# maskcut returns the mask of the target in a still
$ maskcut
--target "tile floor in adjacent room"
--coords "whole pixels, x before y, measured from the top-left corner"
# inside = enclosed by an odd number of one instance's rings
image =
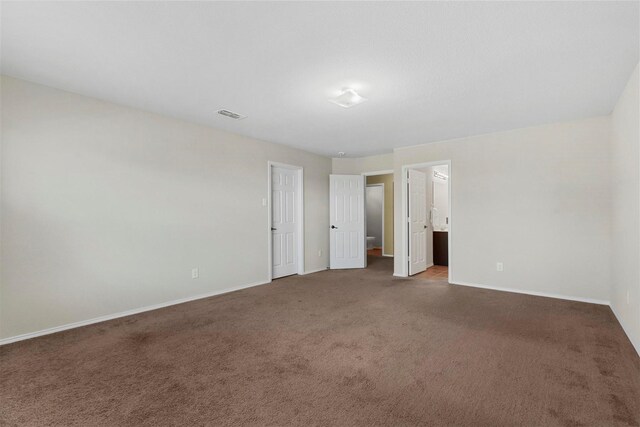
[[[448,266],[434,265],[425,271],[414,276],[412,276],[419,279],[442,280],[448,280]]]

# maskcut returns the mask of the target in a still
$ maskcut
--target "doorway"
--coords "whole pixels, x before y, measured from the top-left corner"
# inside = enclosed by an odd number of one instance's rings
[[[384,210],[385,196],[384,194],[385,186],[383,182],[378,184],[367,184],[365,197],[366,201],[365,212],[366,216],[367,256],[382,256],[384,245]]]
[[[393,170],[384,170],[357,175],[335,174],[330,175],[329,231],[330,235],[330,269],[363,268],[371,267],[375,268],[388,267],[392,275],[393,264],[391,260],[383,257],[393,257],[394,206],[393,187]],[[366,194],[367,184],[373,185],[378,184],[383,188],[383,204],[384,212],[380,212],[382,230],[380,234],[381,256],[375,256],[369,257],[367,253],[367,234]]]
[[[394,177],[393,170],[368,172],[363,174],[367,185],[366,204],[366,209],[365,213],[367,226],[366,240],[367,268],[376,269],[382,272],[387,271],[393,275],[394,233]]]
[[[405,268],[404,275],[428,279],[443,280],[450,280],[451,276],[450,260],[451,246],[451,173],[449,161],[442,161],[403,166],[402,170],[403,178],[402,212],[407,221],[403,221],[403,246],[407,250],[402,254]]]
[[[295,274],[304,274],[304,245],[303,220],[304,216],[303,193],[303,168],[274,162],[268,162],[268,185],[269,189],[268,208],[269,242],[269,278],[274,279]]]

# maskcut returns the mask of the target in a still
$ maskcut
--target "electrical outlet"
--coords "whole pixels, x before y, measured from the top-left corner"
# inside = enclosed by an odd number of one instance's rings
[[[262,198],[262,206],[267,206],[267,200],[266,198]]]
[[[192,279],[196,279],[199,278],[199,269],[197,268],[192,268],[191,273],[191,277]]]
[[[319,249],[318,252],[318,256],[321,257],[322,255],[322,251],[323,253],[322,249]]]
[[[496,266],[496,270],[499,272],[502,272],[504,270],[503,265],[503,263],[501,262],[497,262]]]

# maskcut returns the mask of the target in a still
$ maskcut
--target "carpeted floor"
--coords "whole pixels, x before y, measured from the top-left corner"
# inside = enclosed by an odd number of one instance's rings
[[[391,258],[375,258],[366,271],[331,271],[287,278],[266,285],[0,347],[0,425],[148,425],[362,425],[580,426],[638,425],[640,421],[640,360],[608,307],[456,286],[437,281],[391,278]]]

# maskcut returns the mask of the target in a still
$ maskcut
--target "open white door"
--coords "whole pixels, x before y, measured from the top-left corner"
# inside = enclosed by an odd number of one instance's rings
[[[272,181],[271,186],[272,226],[272,278],[278,278],[298,273],[298,256],[297,252],[298,240],[298,226],[299,216],[298,195],[299,187],[297,170],[277,167],[272,167],[271,174]]]
[[[427,199],[426,174],[416,170],[408,169],[408,192],[409,196],[408,205],[409,219],[409,275],[413,275],[426,270],[427,266],[426,252],[427,246],[428,218],[427,220]]]
[[[366,264],[365,213],[365,177],[360,175],[330,175],[330,269],[364,268]]]

